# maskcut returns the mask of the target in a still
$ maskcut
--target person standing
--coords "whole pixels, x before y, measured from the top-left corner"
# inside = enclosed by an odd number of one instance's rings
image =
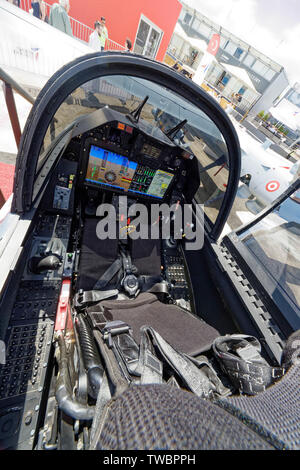
[[[40,5],[39,1],[32,1],[31,4],[32,11],[32,15],[37,18],[40,18]]]
[[[101,48],[102,52],[105,48],[106,41],[108,38],[108,31],[105,25],[106,22],[105,17],[101,17],[101,20],[102,30],[100,38]]]
[[[94,24],[94,28],[95,28],[94,32],[90,34],[89,39],[89,46],[95,50],[97,51],[101,51],[101,35],[103,28],[100,22],[98,21],[97,20]]]
[[[128,38],[126,38],[125,45],[125,51],[127,52],[131,52],[132,47],[132,43],[130,39]]]
[[[32,16],[34,16],[48,23],[48,18],[47,14],[46,5],[44,1],[42,0],[38,0],[36,1],[32,1],[31,4],[32,9],[28,11],[34,15]]]
[[[69,0],[59,0],[59,4],[55,3],[53,4],[50,11],[49,24],[71,36],[73,36],[70,21],[68,14],[70,7]]]

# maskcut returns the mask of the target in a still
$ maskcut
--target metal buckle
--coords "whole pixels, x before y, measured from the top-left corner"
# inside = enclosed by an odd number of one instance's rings
[[[130,296],[137,296],[137,295],[139,291],[139,282],[137,278],[134,274],[128,274],[123,278],[122,283],[124,289],[129,295]]]
[[[114,320],[116,321],[107,322],[103,329],[102,330],[103,337],[104,339],[107,343],[109,348],[111,349],[113,345],[112,337],[123,333],[129,333],[131,330],[130,326],[124,322],[120,320]]]

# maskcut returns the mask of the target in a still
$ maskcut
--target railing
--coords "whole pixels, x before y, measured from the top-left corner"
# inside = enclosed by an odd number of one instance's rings
[[[4,83],[2,83],[4,96],[8,112],[11,124],[17,147],[18,148],[20,143],[21,135],[21,129],[14,97],[13,90],[14,90],[18,93],[25,99],[32,104],[34,104],[35,99],[24,89],[8,74],[0,67],[0,81]],[[0,187],[0,208],[5,204],[5,198]]]
[[[83,42],[88,43],[90,34],[94,31],[93,29],[74,18],[69,16],[70,21],[73,34],[73,36]],[[112,40],[108,38],[105,45],[105,50],[125,50],[125,46],[123,46]],[[28,12],[30,11],[31,7],[31,0],[20,0],[20,8]],[[44,2],[46,9],[46,14],[49,19],[50,13],[51,5],[46,2]]]
[[[14,98],[13,91],[14,90],[30,103],[34,105],[35,99],[23,88],[6,72],[0,67],[0,79],[3,83],[3,88],[4,96],[7,108],[13,131],[17,147],[19,147],[20,140],[21,136],[21,129],[19,121],[18,116],[17,110]]]

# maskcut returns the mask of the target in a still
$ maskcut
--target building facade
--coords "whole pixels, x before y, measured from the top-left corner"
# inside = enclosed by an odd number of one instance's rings
[[[217,33],[220,37],[220,46],[216,56],[216,60],[210,67],[205,78],[206,82],[221,91],[223,95],[229,98],[235,93],[242,94],[240,108],[245,111],[251,108],[256,112],[268,109],[287,86],[288,80],[283,67],[256,49],[206,17],[199,12],[182,2],[183,6],[173,35],[167,52],[196,69],[205,51],[201,46],[201,42],[207,45],[213,34]]]
[[[121,45],[125,45],[125,41],[128,37],[133,44],[132,51],[161,61],[165,54],[182,7],[181,3],[177,0],[132,0],[125,2],[121,2],[118,0],[85,0],[70,0],[70,8],[69,15],[89,27],[94,28],[94,23],[102,17],[106,18],[106,26],[108,30],[108,35],[111,40]],[[59,0],[48,0],[51,4],[55,3]]]

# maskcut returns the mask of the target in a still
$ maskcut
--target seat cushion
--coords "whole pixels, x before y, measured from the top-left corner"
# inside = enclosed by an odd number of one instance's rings
[[[140,341],[140,328],[145,325],[151,326],[167,341],[176,349],[184,353],[195,356],[205,351],[209,350],[215,338],[220,336],[218,331],[194,315],[174,305],[165,304],[159,301],[154,294],[147,293],[143,293],[133,300],[105,301],[101,303],[105,310],[110,312],[115,320],[121,320],[129,324],[133,330],[133,335],[138,345]]]
[[[200,398],[191,393],[166,385],[132,385],[125,392],[109,402],[105,411],[101,425],[95,426],[92,435],[91,450],[154,450],[158,449],[175,450],[269,450],[274,448],[269,442],[237,418],[220,407],[206,399]]]

